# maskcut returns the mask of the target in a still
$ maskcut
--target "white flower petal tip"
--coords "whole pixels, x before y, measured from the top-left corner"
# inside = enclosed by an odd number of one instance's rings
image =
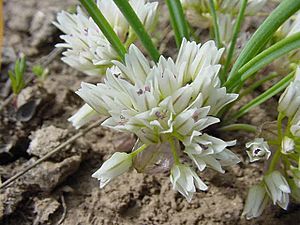
[[[263,212],[263,211],[267,204],[269,199],[266,191],[263,185],[255,185],[250,188],[246,201],[242,215],[245,216],[248,220],[259,217]]]
[[[83,126],[89,122],[98,118],[99,118],[99,114],[87,104],[86,104],[82,106],[73,116],[68,119],[68,121],[72,123],[73,126],[77,129],[81,128]]]
[[[255,138],[253,141],[246,143],[246,148],[248,148],[246,151],[250,159],[250,162],[254,162],[260,160],[268,160],[271,154],[271,152],[268,143],[262,138]]]
[[[268,194],[272,200],[274,204],[277,204],[282,208],[286,210],[288,206],[289,200],[289,195],[291,192],[290,188],[284,176],[283,177],[279,171],[273,171],[273,172],[265,176],[264,179],[265,184]]]
[[[132,156],[129,154],[125,153],[115,152],[108,160],[104,162],[100,169],[97,170],[92,176],[93,178],[97,178],[100,182],[100,188],[102,188],[112,180],[118,176],[122,175],[124,173],[130,169],[132,165]]]
[[[288,154],[294,152],[295,146],[295,144],[294,140],[286,136],[285,136],[282,141],[281,145],[281,149],[283,150],[281,150],[283,154]]]
[[[196,192],[196,188],[200,190],[205,191],[208,189],[207,185],[202,181],[196,173],[196,172],[192,170],[189,166],[187,166],[180,164],[182,165],[174,165],[171,170],[170,180],[173,186],[173,189],[178,191],[179,192],[186,198],[188,202],[191,202],[193,194]]]

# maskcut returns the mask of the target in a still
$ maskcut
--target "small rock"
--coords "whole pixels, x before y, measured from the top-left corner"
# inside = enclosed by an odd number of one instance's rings
[[[55,127],[56,126],[50,125],[52,126],[45,127],[40,129],[36,131],[30,135],[30,139],[32,140],[27,151],[29,155],[34,155],[40,157],[44,156],[60,144],[62,140],[64,140],[68,132],[67,130]]]
[[[24,182],[25,186],[30,187],[38,187],[38,189],[43,191],[48,192],[52,191],[56,186],[62,182],[70,175],[77,171],[81,162],[81,157],[79,156],[72,156],[58,163],[48,162],[44,162],[27,173],[24,178]]]
[[[18,205],[23,199],[23,195],[24,191],[22,188],[14,187],[10,187],[6,188],[0,192],[1,200],[3,203],[3,216],[9,215],[15,211]],[[1,213],[0,215],[1,216]],[[1,217],[0,218],[1,220]]]

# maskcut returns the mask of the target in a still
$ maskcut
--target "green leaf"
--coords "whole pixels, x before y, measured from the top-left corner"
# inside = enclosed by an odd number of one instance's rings
[[[260,95],[242,107],[238,112],[231,116],[230,117],[231,120],[237,119],[245,114],[250,110],[255,107],[263,103],[286,88],[292,79],[293,79],[294,75],[295,72],[292,72],[281,80],[280,81],[265,92]]]
[[[185,38],[188,40],[190,39],[188,25],[186,20],[184,16],[184,14],[180,0],[165,0],[169,11],[171,24],[173,28],[175,35],[176,45],[179,47],[181,44],[183,38]]]
[[[224,77],[227,72],[231,63],[232,57],[233,57],[239,32],[240,32],[241,25],[243,21],[246,7],[247,5],[247,0],[242,0],[238,16],[233,29],[233,34],[232,38],[228,52],[226,61],[222,73]]]
[[[253,35],[246,45],[243,50],[234,64],[229,76],[229,81],[233,80],[235,81],[237,76],[236,72],[246,63],[258,53],[265,45],[270,39],[279,27],[290,17],[300,9],[300,0],[283,0],[280,4],[267,18],[263,23],[257,30]],[[227,85],[229,84],[224,83]]]
[[[209,7],[210,13],[212,17],[213,22],[214,34],[215,38],[218,48],[221,48],[222,46],[222,42],[220,36],[218,20],[216,11],[216,7],[214,2],[213,0],[209,0],[208,3],[209,3]]]
[[[118,7],[124,16],[135,32],[141,41],[141,42],[151,57],[155,62],[157,62],[160,56],[159,52],[158,51],[154,45],[151,39],[151,38],[146,31],[142,23],[127,0],[114,0],[115,3]]]
[[[109,23],[103,15],[97,6],[94,0],[79,0],[84,7],[102,32],[107,39],[118,54],[122,60],[123,60],[125,56],[126,50],[121,41]]]
[[[237,75],[235,81],[233,80],[227,84],[228,89],[231,90],[236,86],[238,85],[240,86],[249,78],[256,72],[276,59],[292,51],[293,50],[300,48],[300,32],[299,32],[288,37],[276,43],[272,46],[267,49],[256,56],[242,67],[238,70]]]

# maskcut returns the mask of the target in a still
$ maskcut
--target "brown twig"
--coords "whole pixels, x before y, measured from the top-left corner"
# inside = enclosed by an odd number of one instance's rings
[[[86,128],[81,130],[76,134],[63,143],[58,146],[47,154],[33,163],[34,164],[30,165],[23,170],[13,176],[4,182],[0,185],[0,189],[2,189],[10,184],[18,178],[20,177],[33,168],[53,155],[68,145],[72,143],[78,138],[84,135],[92,129],[98,126],[104,121],[104,118],[101,119],[95,122]]]

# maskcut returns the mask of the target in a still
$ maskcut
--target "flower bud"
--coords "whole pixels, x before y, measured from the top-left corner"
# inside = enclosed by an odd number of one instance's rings
[[[100,182],[100,188],[102,188],[112,180],[118,176],[122,175],[124,173],[129,170],[129,169],[132,165],[132,155],[125,153],[115,152],[108,160],[104,162],[100,169],[97,170],[92,176],[92,177],[97,178]]]

